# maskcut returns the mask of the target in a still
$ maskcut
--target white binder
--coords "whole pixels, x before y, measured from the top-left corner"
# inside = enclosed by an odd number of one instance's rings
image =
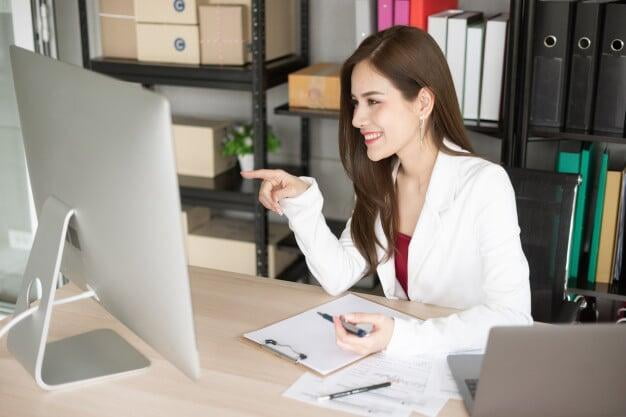
[[[448,26],[447,41],[446,56],[451,73],[455,88],[459,105],[461,109],[461,113],[463,113],[463,102],[465,74],[465,68],[467,45],[467,26],[482,18],[482,12],[463,12],[463,13],[453,16],[448,19]]]
[[[428,32],[437,43],[445,57],[446,54],[446,45],[448,25],[448,19],[453,16],[462,13],[462,10],[454,9],[451,9],[444,11],[428,16]]]
[[[359,46],[362,41],[370,35],[376,32],[376,15],[375,11],[376,5],[376,0],[355,0],[355,48]]]
[[[481,95],[480,120],[498,121],[499,119],[503,81],[504,58],[505,58],[507,28],[509,17],[509,13],[502,13],[491,18],[487,21],[485,38],[484,59]]]
[[[481,75],[483,59],[484,22],[480,21],[469,26],[467,33],[467,51],[471,51],[467,55],[466,59],[465,80],[465,86],[463,108],[463,119],[477,120],[479,116],[481,85]]]

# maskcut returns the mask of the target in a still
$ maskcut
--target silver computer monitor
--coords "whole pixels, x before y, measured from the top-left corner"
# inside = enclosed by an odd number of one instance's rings
[[[168,101],[154,92],[12,46],[10,54],[28,169],[39,223],[16,310],[17,314],[28,307],[28,292],[36,282],[42,286],[42,298],[37,312],[11,330],[7,341],[10,351],[46,390],[136,371],[147,366],[147,359],[111,330],[95,331],[46,344],[50,317],[59,271],[81,288],[93,290],[100,304],[189,377],[199,377],[199,366],[181,221],[181,208],[171,134],[171,115]]]

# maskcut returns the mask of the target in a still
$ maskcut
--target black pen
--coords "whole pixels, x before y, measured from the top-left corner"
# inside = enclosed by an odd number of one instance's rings
[[[345,391],[335,393],[323,396],[320,396],[316,399],[320,400],[330,400],[346,396],[365,392],[373,390],[390,386],[392,382],[387,382],[364,387],[357,388]]]
[[[341,323],[346,331],[359,337],[365,337],[368,333],[367,331],[351,323],[346,321],[341,315],[340,318]],[[317,312],[321,317],[333,323],[333,316],[325,313]]]

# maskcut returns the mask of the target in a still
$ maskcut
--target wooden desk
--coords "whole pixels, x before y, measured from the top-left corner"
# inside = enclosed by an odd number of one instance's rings
[[[108,327],[118,332],[151,360],[153,364],[141,374],[56,392],[45,392],[39,389],[32,378],[7,351],[5,340],[0,344],[0,417],[71,416],[149,416],[154,417],[223,416],[345,416],[349,414],[313,406],[283,397],[282,393],[303,374],[305,368],[299,367],[240,340],[242,334],[314,307],[333,299],[318,287],[209,270],[191,268],[191,283],[202,375],[196,383],[190,380],[111,316],[93,300],[86,300],[57,307],[52,317],[50,341],[98,328]],[[451,310],[402,301],[392,301],[378,296],[364,296],[377,302],[421,318],[450,315]],[[468,416],[461,401],[450,400],[439,416]],[[64,288],[59,292],[61,297],[75,291]]]

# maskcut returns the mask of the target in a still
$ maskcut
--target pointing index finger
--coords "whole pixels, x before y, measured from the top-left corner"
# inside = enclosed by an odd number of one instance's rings
[[[272,170],[262,169],[258,169],[260,170],[246,171],[241,171],[240,173],[244,178],[251,179],[260,179],[269,180],[274,179],[276,175],[274,171]]]

